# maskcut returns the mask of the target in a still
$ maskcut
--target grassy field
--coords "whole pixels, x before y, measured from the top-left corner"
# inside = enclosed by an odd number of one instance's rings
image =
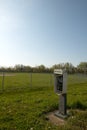
[[[50,130],[87,130],[87,76],[83,75],[69,75],[68,77],[67,102],[67,106],[69,111],[72,116],[70,116],[67,120],[65,125],[61,126],[56,126],[51,123],[47,120],[46,115],[47,113],[58,109],[58,96],[54,92],[53,80],[53,76],[49,74],[32,74],[32,82],[31,79],[31,74],[27,73],[14,73],[14,75],[12,76],[5,76],[4,82],[4,86],[2,89],[2,77],[0,76],[0,125],[0,130]]]

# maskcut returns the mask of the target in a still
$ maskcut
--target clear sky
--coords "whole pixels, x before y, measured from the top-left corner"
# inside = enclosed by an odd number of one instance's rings
[[[82,61],[87,61],[87,0],[0,0],[0,66],[13,66],[16,64],[20,64],[34,66],[42,64],[49,67],[55,64],[69,62],[76,66],[78,64]]]

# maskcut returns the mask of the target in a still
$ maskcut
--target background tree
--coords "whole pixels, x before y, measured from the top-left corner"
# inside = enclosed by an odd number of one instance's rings
[[[77,66],[78,72],[82,73],[84,73],[82,72],[87,73],[87,62],[79,62],[81,63]]]

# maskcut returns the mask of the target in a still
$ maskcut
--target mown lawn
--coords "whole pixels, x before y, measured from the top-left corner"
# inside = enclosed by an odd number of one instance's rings
[[[32,74],[32,86],[31,83],[31,74],[25,73],[18,73],[20,74],[15,73],[15,76],[9,77],[5,77],[4,89],[3,91],[0,91],[0,130],[50,130],[86,130],[87,128],[87,76],[78,75],[69,75],[68,78],[68,83],[67,102],[67,106],[69,111],[72,116],[71,116],[67,119],[67,123],[63,126],[56,126],[52,124],[47,120],[46,115],[47,113],[55,110],[58,109],[58,97],[59,96],[54,93],[53,82],[53,76],[48,74]],[[1,78],[3,77],[0,77],[0,84],[1,84],[2,79]],[[2,90],[2,84],[1,86],[1,90]]]

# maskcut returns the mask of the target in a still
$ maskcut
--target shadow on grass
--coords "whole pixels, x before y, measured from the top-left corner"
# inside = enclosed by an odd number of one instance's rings
[[[77,100],[77,101],[71,104],[71,106],[66,106],[70,109],[74,109],[85,110],[87,109],[87,105],[82,103],[83,102],[81,102]]]

